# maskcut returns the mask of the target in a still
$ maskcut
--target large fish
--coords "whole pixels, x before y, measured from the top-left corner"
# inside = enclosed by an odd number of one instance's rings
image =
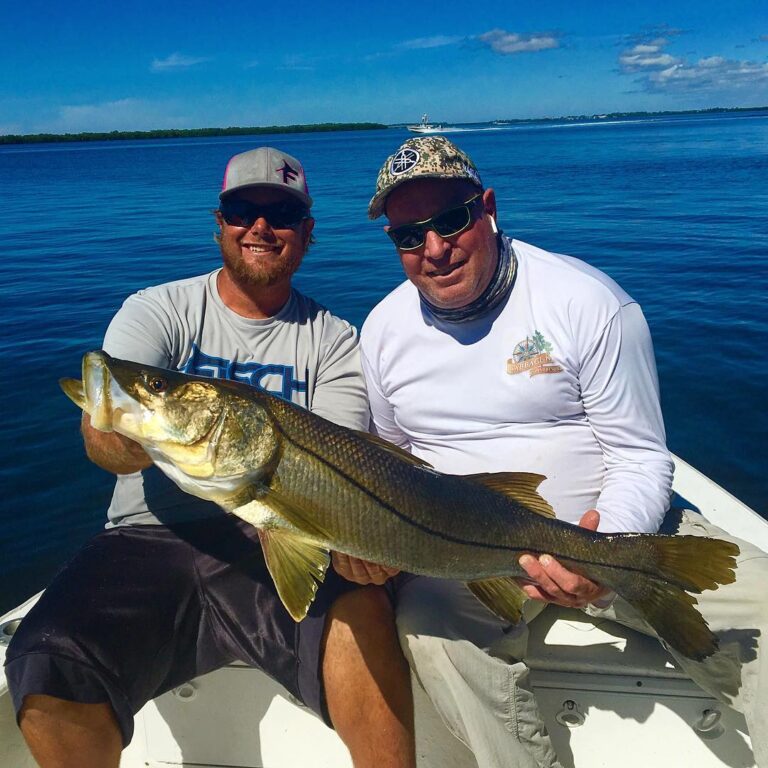
[[[329,564],[329,549],[415,573],[461,580],[494,612],[512,622],[518,621],[525,596],[513,578],[526,576],[517,561],[520,553],[550,553],[569,568],[607,586],[633,605],[668,644],[686,656],[701,660],[717,650],[717,640],[696,608],[692,594],[732,582],[738,546],[712,538],[639,534],[601,534],[559,521],[536,491],[542,475],[503,473],[457,477],[436,472],[421,460],[380,439],[336,425],[301,408],[242,383],[198,377],[121,360],[96,350],[83,356],[82,380],[61,379],[63,391],[89,415],[95,429],[120,433],[140,443],[158,466],[186,492],[215,502],[260,529],[266,563],[286,608],[297,621],[304,617]]]

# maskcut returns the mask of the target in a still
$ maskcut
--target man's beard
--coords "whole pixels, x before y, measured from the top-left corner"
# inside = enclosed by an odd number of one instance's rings
[[[276,284],[293,275],[300,265],[302,259],[300,258],[291,263],[280,257],[273,262],[256,266],[249,265],[238,252],[237,257],[230,257],[222,247],[222,254],[223,260],[230,272],[240,284],[256,287],[265,288]]]

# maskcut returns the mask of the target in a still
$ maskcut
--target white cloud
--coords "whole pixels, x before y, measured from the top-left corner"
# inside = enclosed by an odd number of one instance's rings
[[[175,52],[163,59],[155,59],[152,61],[151,68],[152,71],[166,71],[171,70],[186,69],[209,60],[207,57],[195,57]]]
[[[657,38],[651,41],[637,44],[620,54],[619,59],[620,66],[625,73],[665,69],[679,64],[682,60],[662,51],[668,44],[667,38]]]
[[[501,29],[494,29],[476,37],[479,41],[491,48],[494,52],[503,55],[509,55],[526,52],[534,52],[559,47],[559,40],[554,34],[546,33],[536,33],[529,35],[514,34]]]
[[[405,41],[396,45],[397,48],[409,50],[424,49],[443,47],[463,42],[466,38],[461,36],[435,35],[435,36],[418,38]]]
[[[640,74],[637,82],[647,91],[714,91],[768,83],[768,64],[727,59],[716,55],[700,58],[696,63],[672,55],[665,50],[669,43],[669,37],[677,31],[670,31],[670,35],[637,42],[619,55],[619,65],[624,74]]]
[[[726,59],[722,57],[714,56],[701,59],[693,64],[678,64],[650,75],[648,85],[650,90],[684,89],[689,90],[718,90],[726,88],[750,87],[757,85],[768,85],[768,63],[762,63]]]

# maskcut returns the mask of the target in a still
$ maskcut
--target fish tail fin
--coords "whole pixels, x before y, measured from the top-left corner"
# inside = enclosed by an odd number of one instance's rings
[[[740,552],[737,545],[722,540],[691,536],[634,535],[625,537],[609,537],[616,544],[621,542],[626,548],[637,550],[637,544],[645,552],[644,563],[631,569],[601,565],[591,575],[598,581],[609,585],[625,600],[636,609],[661,638],[676,651],[694,660],[701,660],[713,654],[718,648],[718,640],[697,608],[697,599],[688,592],[699,593],[706,589],[716,589],[719,585],[732,583],[735,579],[735,557]]]
[[[737,544],[719,539],[688,535],[670,536],[649,535],[644,537],[651,545],[657,569],[666,580],[688,591],[698,593],[706,589],[716,589],[719,585],[732,583],[735,579],[736,556],[741,552]]]

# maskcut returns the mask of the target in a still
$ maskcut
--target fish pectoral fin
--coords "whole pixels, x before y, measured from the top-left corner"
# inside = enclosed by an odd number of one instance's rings
[[[480,484],[522,504],[532,511],[546,517],[555,517],[554,511],[549,503],[538,493],[537,487],[547,478],[542,474],[523,472],[504,472],[500,473],[484,473],[462,476],[467,480]]]
[[[59,384],[64,393],[81,409],[86,410],[87,403],[82,380],[70,378],[60,378]]]
[[[292,532],[277,528],[260,530],[260,536],[267,566],[275,584],[278,594],[286,608],[295,621],[300,621],[305,617],[317,591],[319,585],[324,579],[330,560],[328,549]]]
[[[516,624],[521,620],[523,605],[529,598],[515,580],[511,577],[497,577],[476,581],[468,582],[467,586],[470,590],[491,612],[512,624]]]
[[[276,514],[282,517],[300,531],[319,539],[327,540],[331,538],[329,533],[325,530],[302,509],[288,500],[280,491],[279,477],[275,476],[261,499],[262,503],[272,508]]]
[[[352,430],[358,437],[373,445],[377,446],[382,449],[413,465],[432,469],[432,465],[402,448],[378,436],[367,432],[356,430]]]

